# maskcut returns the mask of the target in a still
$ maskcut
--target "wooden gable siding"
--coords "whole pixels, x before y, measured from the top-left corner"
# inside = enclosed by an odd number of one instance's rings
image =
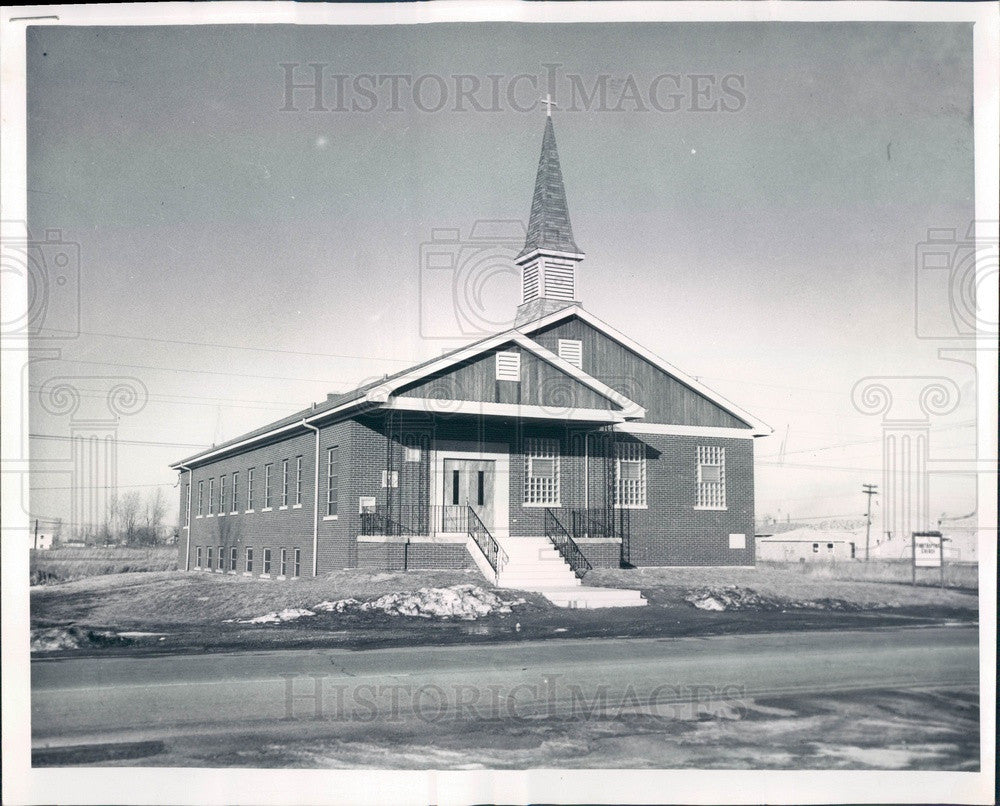
[[[513,344],[508,344],[473,360],[460,364],[401,389],[396,395],[400,397],[423,397],[441,400],[459,400],[548,406],[556,409],[579,408],[619,410],[619,406],[545,361]],[[519,351],[521,355],[520,382],[496,381],[495,364],[495,351]]]
[[[574,339],[582,342],[582,370],[644,407],[647,411],[643,422],[706,426],[746,428],[750,425],[738,418],[621,344],[574,316],[549,327],[527,335],[545,348],[558,353],[558,339]]]

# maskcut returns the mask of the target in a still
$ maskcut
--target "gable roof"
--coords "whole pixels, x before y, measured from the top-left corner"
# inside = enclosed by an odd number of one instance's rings
[[[774,432],[770,426],[681,370],[666,361],[587,311],[578,305],[572,305],[519,326],[520,331],[529,335],[550,325],[575,316],[606,336],[622,345],[734,416],[747,423],[750,427],[754,436],[767,436]]]
[[[339,417],[348,417],[359,412],[380,408],[399,389],[450,367],[512,342],[603,396],[621,408],[619,415],[623,420],[643,419],[646,409],[616,390],[566,361],[530,338],[529,334],[565,319],[575,316],[640,356],[738,418],[748,423],[753,436],[768,436],[773,430],[766,424],[578,306],[571,305],[558,311],[496,334],[490,335],[438,357],[432,358],[339,395],[330,395],[326,400],[238,437],[197,453],[171,465],[171,469],[182,469],[190,463],[198,463],[278,436],[316,422]]]

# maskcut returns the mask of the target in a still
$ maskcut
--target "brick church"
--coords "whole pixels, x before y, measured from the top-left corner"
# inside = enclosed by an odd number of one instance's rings
[[[282,578],[315,575],[343,568],[479,568],[489,580],[511,587],[560,586],[555,569],[577,585],[589,568],[702,565],[746,566],[754,563],[753,438],[771,433],[766,425],[585,310],[577,295],[576,271],[584,256],[573,235],[550,111],[546,120],[526,240],[515,261],[522,274],[522,299],[512,328],[315,405],[171,465],[181,473],[180,564],[183,569]]]

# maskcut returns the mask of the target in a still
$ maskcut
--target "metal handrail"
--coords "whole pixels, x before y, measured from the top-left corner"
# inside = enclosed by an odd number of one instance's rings
[[[500,570],[505,566],[509,557],[489,531],[473,508],[469,506],[467,510],[468,533],[481,551],[495,573],[499,574]]]
[[[576,543],[551,509],[545,508],[545,535],[552,542],[577,576],[582,579],[588,571],[592,570],[592,566]]]

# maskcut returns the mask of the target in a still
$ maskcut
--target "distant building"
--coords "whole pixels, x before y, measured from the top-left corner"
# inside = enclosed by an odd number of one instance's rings
[[[824,562],[850,560],[863,558],[864,548],[864,534],[861,535],[860,552],[857,537],[853,532],[833,532],[822,530],[799,529],[771,535],[756,535],[756,556],[759,561],[792,562]]]
[[[45,533],[40,532],[36,533],[32,533],[29,537],[30,548],[37,550],[51,550],[53,546],[54,536],[52,533]]]

